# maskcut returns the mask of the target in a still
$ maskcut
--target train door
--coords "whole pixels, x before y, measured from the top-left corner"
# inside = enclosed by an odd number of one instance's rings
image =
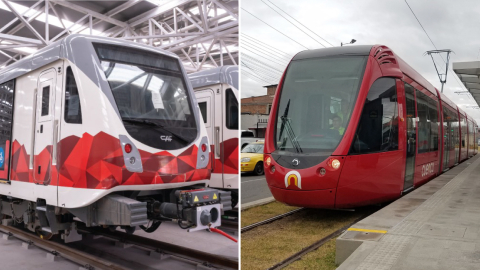
[[[406,162],[405,173],[404,186],[403,190],[405,191],[412,188],[414,183],[415,161],[416,153],[417,149],[416,128],[416,114],[415,103],[414,88],[407,84],[405,84],[406,106],[407,125],[406,148]]]
[[[56,81],[56,70],[52,68],[41,73],[39,77],[36,91],[35,126],[33,161],[33,176],[35,183],[47,185],[50,181],[51,177],[51,170],[54,135],[54,112]]]
[[[222,143],[221,152],[223,178],[224,188],[233,189],[238,187],[238,139],[239,121],[238,114],[239,116],[238,97],[238,91],[228,85],[224,84],[222,87],[224,88],[221,105],[222,104],[223,119],[221,127],[222,127]]]
[[[216,142],[214,138],[216,131],[216,107],[215,94],[214,90],[209,88],[195,91],[196,98],[200,109],[201,114],[207,130],[207,135],[209,139],[211,144],[214,144],[212,151],[214,154],[214,158],[211,162],[214,167],[214,174],[212,174],[210,181],[210,185],[214,187],[223,187],[223,182],[222,175],[217,173],[222,170],[216,167],[220,165],[216,161],[220,159],[220,154],[217,148]]]

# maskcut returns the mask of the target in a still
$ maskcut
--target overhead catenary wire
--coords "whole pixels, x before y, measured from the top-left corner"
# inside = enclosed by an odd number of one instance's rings
[[[250,36],[244,33],[241,33],[241,35],[249,39],[250,39],[260,45],[261,44],[263,44],[264,47],[267,47],[276,51],[280,53],[282,53],[286,55],[286,56],[291,58],[292,56],[292,54],[287,53],[279,49],[268,44]]]
[[[291,24],[301,31],[309,37],[318,43],[325,48],[326,48],[326,46],[314,38],[310,35],[295,24],[293,23],[284,16],[279,12],[267,4],[265,1],[261,0],[264,4],[274,11],[279,15],[289,22]],[[269,2],[271,3],[270,0]]]
[[[257,77],[258,78],[263,80],[264,81],[269,83],[270,84],[274,81],[278,81],[278,79],[271,77],[267,77],[263,75],[258,73],[257,69],[255,69],[252,65],[248,64],[244,61],[242,59],[241,65],[249,69],[247,71],[251,72],[253,76]]]
[[[419,24],[423,31],[426,35],[436,50],[438,50],[432,39],[430,37],[425,29],[418,18],[413,10],[408,3],[407,0],[404,0],[406,4],[412,13]],[[465,86],[460,82],[459,82],[457,77],[455,76],[452,77],[456,80],[457,84],[459,84],[460,88],[462,88]],[[471,96],[471,92],[469,96],[468,94],[468,97],[477,103],[475,99]],[[440,56],[445,64],[446,64],[446,62],[444,58],[440,55]],[[455,72],[450,67],[446,67],[449,69],[453,72]]]
[[[253,49],[247,48],[248,47],[243,47],[244,50],[248,51],[253,54],[257,55],[263,58],[276,63],[281,65],[285,64],[284,63],[278,60],[276,60],[272,58],[265,57],[265,56],[257,52]]]
[[[279,81],[279,80],[281,76],[278,74],[265,73],[262,68],[258,68],[260,67],[253,65],[252,62],[245,61],[241,60],[244,62],[244,65],[248,65],[248,68],[253,71],[255,72],[255,74],[261,77],[270,81]]]
[[[249,61],[246,59],[242,59],[242,64],[248,68],[253,71],[255,71],[255,74],[263,78],[276,80],[278,76],[279,75],[275,74],[269,73],[269,71],[265,69],[259,68],[258,65],[254,64],[254,63]]]
[[[266,67],[273,72],[277,73],[278,71],[278,74],[282,74],[284,69],[283,67],[282,70],[278,69],[274,67],[251,56],[247,54],[242,55],[245,56],[247,60],[248,59],[250,58],[251,60],[256,62]],[[288,64],[289,63],[285,63],[285,68]]]
[[[298,23],[307,29],[315,35],[317,36],[324,41],[330,45],[333,46],[332,44],[322,37],[320,36],[312,30],[310,29],[306,26],[297,20],[287,12],[286,12],[282,9],[269,0],[266,0],[283,12]]]
[[[265,48],[263,48],[260,46],[251,41],[244,40],[241,46],[249,46],[261,51],[262,52],[271,56],[272,57],[285,61],[290,61],[291,59],[291,58],[277,54],[274,53]]]
[[[274,27],[262,20],[247,10],[242,7],[241,9],[248,13],[249,14],[270,27],[279,33],[303,47],[308,50],[309,50],[309,48],[295,40],[283,33]]]
[[[271,83],[270,80],[268,80],[264,78],[260,77],[251,71],[249,69],[250,69],[247,65],[246,66],[242,60],[241,65],[243,66],[247,68],[247,69],[243,69],[242,72],[245,72],[245,74],[256,79],[257,81],[261,80],[259,81],[263,84],[264,83],[270,84]]]

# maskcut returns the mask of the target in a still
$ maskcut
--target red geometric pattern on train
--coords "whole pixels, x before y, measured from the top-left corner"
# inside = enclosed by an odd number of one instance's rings
[[[220,159],[215,159],[215,165],[213,173],[222,173],[222,162],[223,164],[223,173],[230,174],[238,174],[239,171],[238,166],[238,142],[239,144],[238,138],[232,138],[225,141],[220,144],[221,149],[223,148],[224,155],[219,158]],[[212,144],[212,152],[214,152],[214,147]]]
[[[101,189],[109,189],[121,185],[143,185],[194,181],[210,179],[211,169],[196,169],[198,147],[194,144],[178,156],[174,156],[167,151],[163,151],[155,153],[150,153],[139,149],[143,168],[142,174],[128,171],[125,166],[120,141],[116,138],[103,132],[101,132],[93,136],[85,132],[82,137],[70,136],[61,140],[58,145],[59,161],[57,166],[49,166],[51,173],[50,185],[55,185],[78,188]],[[25,146],[15,140],[12,149],[13,153],[11,175],[11,180],[33,183],[33,170],[29,169],[30,156],[26,153]],[[51,146],[45,149],[36,157],[43,167],[40,160],[49,161]],[[48,172],[44,169],[43,175]]]

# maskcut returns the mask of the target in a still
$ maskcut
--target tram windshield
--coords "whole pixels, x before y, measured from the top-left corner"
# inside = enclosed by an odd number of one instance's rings
[[[344,134],[353,110],[353,106],[357,97],[367,60],[367,56],[337,56],[325,58],[316,58],[292,61],[287,71],[281,92],[280,101],[278,108],[275,133],[277,150],[298,153],[309,153],[333,151],[338,145]]]
[[[158,136],[146,136],[143,129],[163,129],[163,134],[172,135],[183,144],[193,141],[197,135],[195,118],[192,110],[191,101],[178,60],[172,57],[152,52],[140,50],[134,48],[96,43],[94,47],[101,62],[101,66],[112,91],[118,110],[129,133],[141,141],[151,146],[157,146]]]

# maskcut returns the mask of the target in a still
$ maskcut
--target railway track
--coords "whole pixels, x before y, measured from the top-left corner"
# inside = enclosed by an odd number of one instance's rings
[[[130,270],[120,265],[97,257],[56,242],[44,240],[37,236],[31,233],[15,227],[0,225],[0,232],[9,237],[14,237],[22,241],[26,246],[33,245],[51,254],[51,256],[59,256],[78,264],[84,268],[89,270],[94,269]]]
[[[217,268],[226,269],[238,269],[238,261],[234,259],[221,256],[173,244],[160,241],[153,239],[125,233],[120,231],[112,231],[105,229],[82,227],[79,223],[78,227],[79,231],[86,232],[114,240],[127,245],[133,245],[146,250],[152,253],[158,253],[158,255],[166,254],[177,257],[183,260],[189,260],[203,266],[210,267],[213,269]]]
[[[369,215],[367,214],[344,226],[321,239],[309,246],[304,248],[300,251],[296,253],[282,261],[267,269],[269,270],[276,270],[281,269],[300,259],[307,254],[319,248],[332,239],[340,235],[353,225]]]
[[[265,220],[251,224],[241,228],[241,233],[243,233],[260,226],[271,223],[275,221],[279,220],[283,218],[294,214],[304,210],[306,208],[299,208],[294,210],[293,210],[283,214],[281,214]]]
[[[160,269],[155,266],[149,266],[148,262],[136,261],[128,257],[118,255],[110,251],[112,240],[120,243],[126,247],[135,247],[151,260],[157,261],[165,259],[169,260],[166,268],[171,268],[172,263],[178,262],[180,266],[190,265],[192,269],[237,269],[239,264],[237,260],[188,248],[143,237],[136,235],[132,235],[117,231],[112,232],[108,230],[78,226],[79,232],[86,233],[102,239],[96,239],[93,243],[101,241],[105,243],[95,246],[82,242],[84,241],[67,244],[55,241],[51,241],[45,240],[30,232],[17,227],[0,225],[0,234],[4,234],[4,238],[14,237],[23,242],[22,245],[34,246],[43,250],[48,254],[47,256],[60,257],[79,265],[83,269],[89,270],[106,269],[120,270],[145,269]],[[180,267],[183,269],[189,269],[189,267]]]

